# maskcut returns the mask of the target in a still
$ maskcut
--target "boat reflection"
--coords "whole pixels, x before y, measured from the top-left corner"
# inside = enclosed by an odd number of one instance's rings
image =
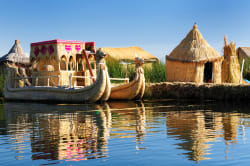
[[[134,102],[128,101],[130,102],[124,102],[114,101],[109,103],[109,106],[113,116],[112,121],[112,128],[110,136],[112,138],[134,138],[135,136],[136,142],[136,149],[138,150],[145,149],[147,148],[143,146],[144,141],[146,125],[146,113],[144,105],[144,103],[140,101],[141,102]]]
[[[9,134],[13,142],[13,139],[16,145],[12,147],[21,159],[21,155],[27,147],[26,142],[30,142],[31,155],[33,160],[45,159],[46,160],[54,160],[75,161],[102,158],[108,157],[110,149],[108,144],[114,139],[118,139],[125,140],[129,138],[135,139],[135,146],[136,150],[150,150],[145,142],[145,137],[154,137],[155,132],[164,132],[168,137],[165,139],[174,139],[174,142],[169,141],[177,150],[181,149],[185,151],[180,153],[188,159],[193,161],[208,160],[211,156],[213,147],[216,142],[223,140],[226,146],[233,144],[237,144],[239,134],[244,135],[244,127],[250,125],[246,119],[250,118],[247,107],[239,112],[236,107],[226,106],[222,104],[208,105],[193,105],[187,104],[171,105],[161,105],[159,103],[157,108],[155,103],[129,102],[109,102],[111,103],[79,105],[54,105],[30,103],[4,103],[4,111],[0,109],[0,122],[1,126],[0,135],[4,135]],[[225,152],[225,157],[230,149],[228,148]]]
[[[24,104],[6,103],[4,107],[7,121],[12,138],[16,140],[16,144],[21,146],[15,149],[18,153],[22,153],[22,142],[28,141],[22,136],[30,135],[31,148],[33,160],[43,159],[52,160],[64,160],[68,161],[77,160],[75,161],[107,157],[107,136],[110,112],[107,110],[103,111],[102,106],[98,105],[52,105],[28,103]]]

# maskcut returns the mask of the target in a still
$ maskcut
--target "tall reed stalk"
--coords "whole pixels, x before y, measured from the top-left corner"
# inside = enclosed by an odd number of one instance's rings
[[[160,82],[165,82],[166,80],[166,71],[165,64],[162,62],[154,62],[153,64],[152,62],[152,67],[146,66],[142,67],[144,68],[144,73],[146,81],[147,82],[153,83]]]

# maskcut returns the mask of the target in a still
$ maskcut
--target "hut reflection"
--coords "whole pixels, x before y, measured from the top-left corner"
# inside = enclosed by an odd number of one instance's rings
[[[166,112],[167,135],[171,137],[178,138],[178,140],[183,140],[182,142],[177,144],[178,148],[183,149],[188,152],[183,154],[186,155],[189,160],[199,161],[201,160],[210,159],[205,155],[208,155],[210,150],[217,138],[223,137],[227,145],[229,142],[236,143],[237,130],[238,126],[239,118],[237,114],[216,112],[200,110],[196,110],[194,111],[174,111]]]

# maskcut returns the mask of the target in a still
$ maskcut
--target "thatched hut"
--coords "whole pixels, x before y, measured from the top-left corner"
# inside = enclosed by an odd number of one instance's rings
[[[153,62],[158,62],[158,58],[151,54],[141,48],[137,46],[133,47],[128,47],[118,48],[106,47],[102,48],[102,50],[106,55],[107,53],[107,60],[112,59],[113,59],[120,62],[124,64],[126,64],[135,60],[135,56],[139,56],[140,58],[144,59],[144,63],[149,64],[150,64]]]
[[[29,64],[29,58],[23,51],[18,40],[17,41],[16,39],[14,44],[7,54],[6,54],[0,58],[0,73],[5,73],[7,72],[7,68],[6,64],[8,63],[11,64],[15,64],[17,66],[25,66]]]
[[[219,55],[217,51],[211,47],[203,37],[199,31],[196,24],[193,27],[193,28],[181,42],[166,58],[166,67],[167,81],[193,82],[200,83],[206,82],[221,83],[221,65],[223,57]]]
[[[227,40],[225,35],[224,42],[225,42],[224,51],[224,59],[222,65],[222,82],[225,83],[242,83],[241,75],[239,61],[238,62],[238,57],[236,53],[236,48],[235,50],[236,44],[232,42],[231,41],[228,45]]]

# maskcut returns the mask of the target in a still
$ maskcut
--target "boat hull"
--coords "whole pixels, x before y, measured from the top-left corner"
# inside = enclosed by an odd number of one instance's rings
[[[34,86],[19,88],[12,88],[11,85],[11,74],[8,74],[8,75],[5,86],[4,92],[4,96],[6,100],[17,100],[40,101],[54,101],[75,103],[96,102],[100,100],[105,101],[109,98],[110,90],[111,90],[107,71],[106,66],[100,66],[99,70],[98,71],[98,76],[96,80],[92,85],[82,88],[77,89],[73,88],[53,87],[40,87]]]

